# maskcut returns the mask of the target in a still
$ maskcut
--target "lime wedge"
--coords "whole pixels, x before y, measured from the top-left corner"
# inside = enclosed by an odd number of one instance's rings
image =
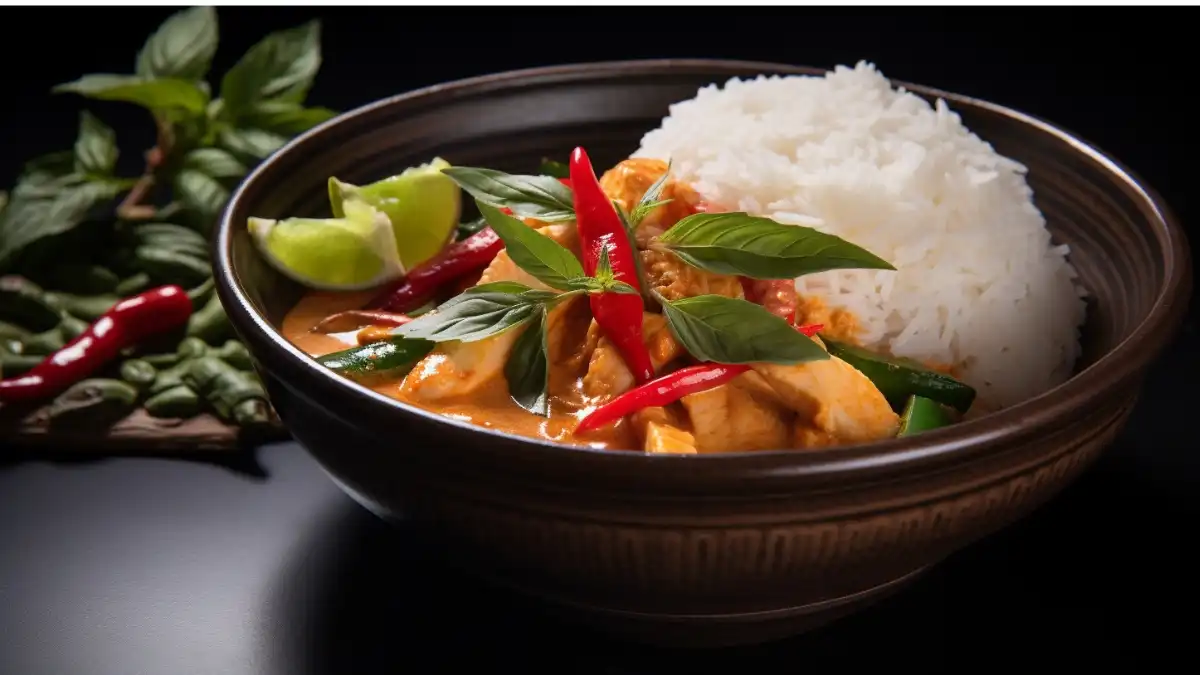
[[[345,203],[355,200],[363,201],[384,213],[391,223],[399,257],[404,267],[410,269],[438,254],[449,241],[458,224],[461,208],[461,191],[458,185],[441,171],[451,165],[441,158],[435,158],[431,163],[407,169],[403,173],[363,186],[352,185],[331,177],[329,183],[331,208],[335,216],[342,216]]]
[[[260,252],[280,272],[308,287],[325,290],[358,290],[372,287],[403,275],[406,270],[399,260],[389,218],[363,202],[347,202],[342,217],[326,219],[291,218],[280,220],[248,218],[248,229]]]

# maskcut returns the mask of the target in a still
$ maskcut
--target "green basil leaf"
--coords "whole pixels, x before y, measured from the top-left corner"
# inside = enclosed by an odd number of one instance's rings
[[[195,7],[172,14],[148,39],[137,56],[136,75],[147,78],[177,78],[185,80],[203,80],[209,69],[218,45],[218,25],[216,12],[213,7]]]
[[[584,275],[583,267],[573,253],[550,238],[515,218],[507,215],[490,205],[477,201],[478,208],[497,235],[504,241],[507,252],[514,264],[550,287],[566,291],[567,280]]]
[[[393,334],[425,339],[437,342],[452,341],[472,342],[495,336],[525,323],[548,301],[559,297],[552,293],[534,290],[512,282],[497,282],[506,286],[490,284],[473,288],[440,305],[437,309],[393,330]],[[513,292],[518,286],[527,290],[520,292]]]
[[[237,120],[244,113],[249,113],[259,101],[270,100],[299,103],[304,100],[320,67],[322,60],[320,45],[320,22],[315,20],[297,27],[272,33],[251,48],[224,76],[221,86],[221,97],[225,102],[225,109]]]
[[[134,76],[105,74],[84,75],[78,80],[56,86],[52,91],[56,93],[75,93],[91,99],[134,103],[149,109],[162,112],[181,111],[191,114],[202,114],[209,101],[208,95],[195,82],[179,79],[147,79]]]
[[[257,129],[242,128],[240,129],[223,129],[218,134],[217,142],[223,148],[239,156],[256,160],[263,160],[284,146],[287,142],[287,138],[274,133]]]
[[[554,161],[547,158],[542,158],[539,168],[539,174],[549,176],[556,178],[566,179],[570,179],[570,171],[568,166],[564,163]]]
[[[71,182],[64,181],[61,187],[50,195],[32,194],[15,194],[0,216],[0,269],[5,269],[23,249],[40,240],[65,233],[77,227],[98,207],[112,200],[119,193],[119,185],[105,181],[89,181],[72,176]]]
[[[89,112],[83,111],[80,116],[79,130],[74,149],[75,169],[81,173],[89,173],[104,176],[110,175],[114,169],[118,158],[118,150],[114,131]]]
[[[550,417],[548,386],[549,388],[549,364],[547,340],[546,311],[545,306],[539,306],[535,311],[522,334],[516,341],[505,365],[504,373],[508,384],[508,389],[513,401],[529,412],[544,417]]]
[[[523,218],[534,218],[547,222],[569,221],[575,218],[573,192],[556,179],[548,176],[511,175],[496,170],[467,167],[450,167],[442,170],[475,199],[493,206],[510,208],[516,216]]]
[[[792,364],[829,358],[828,354],[815,342],[802,334],[786,321],[758,305],[744,300],[715,295],[701,295],[663,303],[663,311],[672,332],[681,345],[697,359],[729,364],[761,362],[783,364]]]
[[[182,169],[176,177],[174,187],[176,195],[184,206],[195,211],[208,222],[218,216],[230,196],[230,191],[215,178],[195,169]]]
[[[218,148],[201,148],[190,151],[185,157],[183,164],[184,169],[194,170],[217,179],[235,179],[243,177],[248,171],[247,167],[229,152]]]
[[[242,125],[249,128],[255,128],[289,137],[302,133],[336,116],[338,112],[322,107],[305,107],[297,103],[282,101],[263,101],[257,104],[240,118]]]
[[[671,163],[669,160],[667,169],[646,191],[633,210],[629,218],[635,228],[649,213],[659,206],[668,203],[673,200],[659,200],[671,172]]]
[[[890,264],[871,253],[838,237],[806,227],[781,224],[770,219],[735,213],[704,213],[687,216],[661,236],[657,243],[673,252],[690,265],[720,274],[736,274],[758,279],[785,279],[833,269],[896,269]]]

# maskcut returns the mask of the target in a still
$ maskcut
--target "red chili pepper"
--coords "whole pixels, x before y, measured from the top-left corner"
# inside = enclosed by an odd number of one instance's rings
[[[434,258],[417,266],[402,279],[394,283],[378,295],[368,304],[368,308],[400,313],[410,311],[430,300],[441,286],[487,266],[504,246],[503,242],[490,227],[486,227],[467,238],[450,245]]]
[[[823,324],[807,324],[807,325],[796,326],[796,330],[809,337],[813,337],[824,328]]]
[[[589,275],[593,275],[602,250],[606,248],[614,276],[640,290],[634,249],[611,202],[602,189],[586,153],[581,146],[572,151],[570,162],[571,182],[573,186],[577,227],[580,236],[584,270]],[[643,341],[643,303],[640,295],[607,292],[588,296],[593,315],[604,334],[614,343],[639,385],[654,378],[653,364],[648,350]]]
[[[681,369],[628,391],[594,410],[583,418],[576,427],[576,433],[597,429],[644,408],[665,406],[687,395],[715,388],[748,371],[751,366],[713,363],[707,363]]]
[[[571,180],[567,178],[558,178],[559,182],[563,184],[565,186],[569,188],[573,187],[572,186]]]
[[[25,402],[43,399],[56,395],[77,382],[86,378],[119,355],[121,351],[149,337],[178,328],[187,322],[193,311],[192,303],[184,289],[175,284],[152,289],[120,301],[94,322],[87,330],[23,375],[0,382],[0,402]]]

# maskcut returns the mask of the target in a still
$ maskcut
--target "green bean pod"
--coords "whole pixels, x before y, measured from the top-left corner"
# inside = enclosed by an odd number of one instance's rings
[[[118,276],[111,270],[104,266],[78,263],[67,263],[57,266],[50,272],[48,285],[54,288],[73,293],[86,295],[114,293],[120,280]]]
[[[148,390],[157,378],[158,372],[155,367],[143,359],[134,358],[123,361],[120,366],[119,371],[122,380],[135,386],[140,390]]]
[[[149,288],[152,281],[149,275],[144,272],[139,272],[120,281],[115,288],[114,293],[121,297],[127,297],[141,292]]]
[[[0,350],[0,378],[6,378],[18,376],[27,372],[44,360],[44,356],[39,355],[23,354],[15,353],[5,350]]]
[[[202,283],[211,276],[211,266],[207,259],[159,246],[139,246],[134,252],[135,263],[153,278],[164,283],[176,283],[185,287],[191,287]]]
[[[216,344],[232,336],[232,327],[220,302],[219,297],[214,294],[205,304],[190,317],[186,331],[187,336],[200,338],[209,344]]]
[[[139,392],[131,385],[119,380],[99,378],[92,378],[80,381],[55,398],[47,409],[46,413],[51,425],[66,424],[103,424],[110,423],[125,416],[135,408]]]
[[[156,418],[167,418],[184,419],[193,417],[199,414],[201,410],[201,399],[188,385],[180,384],[153,395],[144,402],[143,406],[149,415]]]
[[[45,292],[36,284],[21,276],[9,275],[0,278],[0,320],[21,326],[33,332],[48,330],[56,326],[61,318],[61,311],[47,301]]]
[[[82,334],[89,329],[90,325],[88,322],[70,315],[64,315],[58,327],[64,338],[68,341],[72,340]]]
[[[181,359],[177,353],[148,354],[143,354],[138,356],[139,359],[144,361],[157,369],[168,368],[177,364]]]
[[[61,327],[56,327],[49,330],[32,335],[22,341],[22,348],[21,353],[33,355],[48,355],[62,348],[66,345],[67,340]]]
[[[238,370],[216,357],[207,356],[192,361],[183,377],[185,382],[204,398],[222,419],[243,426],[267,423],[270,417],[267,395],[258,379],[251,374]]]
[[[226,341],[221,347],[211,350],[209,353],[214,356],[218,357],[239,370],[248,371],[253,371],[254,367],[252,359],[249,352],[243,343],[237,340],[230,339]]]
[[[16,324],[3,321],[0,321],[0,338],[20,341],[25,339],[32,335],[31,331],[23,327]]]
[[[93,295],[87,296],[56,292],[46,292],[44,298],[46,303],[60,311],[88,321],[95,321],[115,305],[121,298],[114,295]]]
[[[187,337],[180,342],[177,348],[177,354],[180,360],[188,360],[202,357],[208,354],[210,350],[209,345],[199,338],[191,337]]]

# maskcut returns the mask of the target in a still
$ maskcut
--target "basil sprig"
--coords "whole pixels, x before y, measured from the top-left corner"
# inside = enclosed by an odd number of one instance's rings
[[[497,207],[508,207],[520,218],[533,218],[546,222],[570,221],[575,219],[573,192],[554,177],[543,175],[513,175],[490,169],[466,167],[448,167],[442,171],[478,201]]]
[[[663,313],[676,340],[697,359],[729,364],[742,364],[760,362],[783,364],[794,364],[829,358],[829,354],[815,342],[795,329],[791,324],[760,306],[745,300],[716,295],[701,295],[662,303]]]
[[[547,308],[543,305],[531,317],[525,330],[517,340],[507,361],[504,370],[511,398],[524,409],[536,415],[548,417],[550,413],[549,404],[549,361],[547,339]]]
[[[719,274],[734,274],[760,279],[786,279],[834,269],[874,269],[895,270],[893,266],[871,253],[838,237],[806,227],[781,224],[768,218],[752,216],[742,212],[727,213],[702,213],[685,217],[657,239],[656,245],[675,254],[692,266]]]

